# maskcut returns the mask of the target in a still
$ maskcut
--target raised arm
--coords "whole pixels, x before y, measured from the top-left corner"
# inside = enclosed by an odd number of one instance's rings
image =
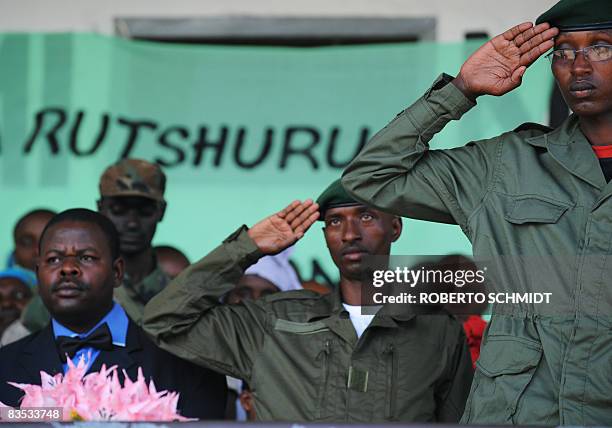
[[[146,305],[143,327],[159,346],[180,357],[211,369],[249,381],[253,362],[263,344],[270,315],[263,303],[246,301],[239,305],[222,304],[220,299],[235,286],[247,267],[264,255],[278,253],[299,240],[318,217],[318,206],[310,200],[303,202],[295,201],[281,211],[270,216],[258,223],[249,230],[244,226],[233,234],[218,247],[202,259],[188,268]]]
[[[456,120],[474,106],[477,97],[485,94],[502,95],[519,86],[526,68],[553,45],[552,39],[559,31],[545,23],[534,27],[529,23],[523,23],[490,40],[476,51],[463,65],[457,78],[442,75],[423,96],[374,136],[345,170],[342,183],[355,198],[383,210],[407,217],[447,223],[458,223],[466,232],[469,215],[483,202],[495,176],[501,151],[500,138],[476,142],[459,148],[447,150],[429,150],[429,141],[451,120]]]

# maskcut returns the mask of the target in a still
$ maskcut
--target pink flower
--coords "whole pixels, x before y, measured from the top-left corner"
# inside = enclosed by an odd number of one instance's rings
[[[138,369],[137,380],[130,380],[124,370],[124,386],[120,384],[116,365],[107,369],[104,364],[99,372],[85,375],[87,370],[85,361],[82,357],[76,366],[68,359],[68,369],[65,375],[58,374],[53,376],[41,371],[41,385],[8,383],[25,391],[20,407],[62,407],[64,421],[77,420],[136,421],[186,421],[191,419],[180,416],[177,411],[179,393],[164,391],[157,391],[152,381],[147,385],[141,368]],[[1,401],[0,407],[6,407]]]

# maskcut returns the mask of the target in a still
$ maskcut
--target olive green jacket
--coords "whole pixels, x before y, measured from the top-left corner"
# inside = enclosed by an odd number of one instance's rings
[[[134,284],[130,282],[129,278],[124,278],[122,285],[114,290],[114,300],[118,302],[124,309],[130,318],[138,324],[141,324],[145,304],[151,297],[159,292],[170,282],[170,278],[158,266],[140,282]],[[43,329],[50,321],[50,315],[37,291],[26,307],[22,315],[21,320],[23,324],[31,333]]]
[[[550,292],[552,296],[549,304],[522,303],[494,306],[492,319],[482,347],[463,422],[497,424],[612,425],[612,259],[612,184],[607,184],[590,144],[580,129],[577,116],[570,116],[562,126],[552,131],[527,124],[512,132],[450,150],[429,150],[429,142],[450,120],[459,118],[474,106],[444,75],[417,102],[400,114],[371,140],[347,168],[342,183],[355,198],[386,211],[412,218],[458,224],[471,241],[475,258],[493,264],[490,284],[495,291]]]
[[[257,419],[262,420],[374,422],[387,421],[458,421],[462,413],[472,377],[471,363],[461,325],[446,313],[439,315],[416,315],[408,313],[398,316],[386,315],[386,306],[380,310],[359,340],[347,313],[342,306],[339,291],[324,296],[305,290],[277,293],[255,301],[245,301],[239,305],[221,304],[220,299],[235,286],[246,268],[262,255],[243,227],[211,253],[179,275],[166,289],[152,299],[145,308],[144,327],[158,345],[184,359],[246,381],[253,391]]]

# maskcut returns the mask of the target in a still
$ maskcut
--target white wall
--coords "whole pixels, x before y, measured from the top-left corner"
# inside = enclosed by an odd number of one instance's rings
[[[40,32],[53,31],[114,33],[113,19],[117,17],[182,17],[228,15],[280,16],[304,17],[309,16],[406,17],[432,16],[438,18],[437,37],[439,41],[461,41],[466,31],[486,31],[493,36],[517,23],[534,20],[541,13],[553,5],[558,0],[514,0],[510,2],[499,0],[222,0],[34,0],[0,0],[0,32],[15,31]]]

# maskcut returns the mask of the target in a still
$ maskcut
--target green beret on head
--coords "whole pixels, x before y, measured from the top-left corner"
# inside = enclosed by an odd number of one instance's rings
[[[343,187],[340,178],[329,185],[318,198],[316,202],[319,206],[319,211],[320,215],[319,220],[324,221],[325,212],[329,209],[332,208],[348,206],[361,205],[361,203],[352,198]]]
[[[561,0],[551,8],[536,19],[536,25],[547,21],[551,26],[558,27],[561,32],[581,31],[588,31],[612,28],[612,0]]]

